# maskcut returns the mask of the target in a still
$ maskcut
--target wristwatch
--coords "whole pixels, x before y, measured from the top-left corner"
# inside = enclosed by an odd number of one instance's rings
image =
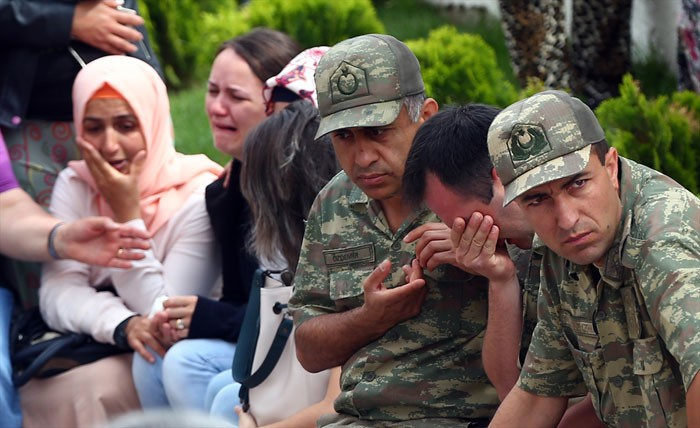
[[[117,347],[126,350],[131,349],[127,339],[126,328],[130,319],[137,315],[132,315],[121,322],[115,329],[113,334],[113,338]]]

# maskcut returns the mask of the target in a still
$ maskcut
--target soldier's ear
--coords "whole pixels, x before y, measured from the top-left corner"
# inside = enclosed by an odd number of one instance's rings
[[[608,151],[605,156],[605,161],[604,168],[610,180],[613,187],[619,192],[618,169],[618,152],[614,147],[610,147]],[[594,156],[593,152],[591,152],[591,156]]]
[[[421,114],[421,119],[424,121],[432,116],[437,113],[439,107],[438,106],[437,101],[431,98],[427,98],[424,102]]]
[[[491,177],[494,183],[500,183],[501,181],[499,176],[498,175],[495,167],[494,166],[491,170]]]

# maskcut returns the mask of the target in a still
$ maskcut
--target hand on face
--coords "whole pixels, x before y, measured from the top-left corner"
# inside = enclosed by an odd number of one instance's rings
[[[456,265],[455,254],[452,247],[451,236],[451,230],[443,223],[426,223],[410,231],[404,238],[404,242],[410,243],[416,241],[416,258],[421,268],[426,268],[431,271],[441,264],[451,264]]]
[[[107,201],[115,215],[115,221],[124,222],[141,217],[140,206],[139,178],[146,158],[146,150],[141,150],[130,160],[128,171],[123,173],[107,162],[94,146],[78,136],[76,140],[97,187],[101,194]]]
[[[467,223],[464,219],[459,217],[454,220],[452,228],[451,241],[458,267],[466,271],[486,277],[491,281],[507,281],[515,275],[515,267],[505,247],[498,245],[499,229],[494,223],[492,217],[478,212],[474,212]]]

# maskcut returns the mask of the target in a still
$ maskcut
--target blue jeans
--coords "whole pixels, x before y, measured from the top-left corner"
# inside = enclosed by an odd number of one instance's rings
[[[143,408],[168,407],[180,409],[190,409],[208,412],[205,400],[208,385],[213,378],[220,373],[231,368],[235,348],[235,344],[217,339],[187,339],[178,342],[169,349],[163,359],[158,358],[154,364],[150,364],[139,355],[135,353],[132,369],[134,381]]]
[[[238,423],[238,418],[233,408],[240,403],[238,394],[240,388],[240,384],[234,381],[232,375],[232,370],[228,369],[214,377],[209,384],[207,391],[206,401],[210,411],[210,415],[217,417],[237,425]]]
[[[2,415],[2,422],[3,426],[20,428],[22,424],[22,417],[17,390],[14,386],[12,380],[12,369],[9,352],[9,343],[10,323],[12,315],[13,305],[13,296],[9,289],[0,287],[0,415]]]

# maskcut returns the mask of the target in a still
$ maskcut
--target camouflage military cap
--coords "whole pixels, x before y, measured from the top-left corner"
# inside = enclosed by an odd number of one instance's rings
[[[392,123],[399,116],[403,97],[424,93],[424,87],[417,58],[404,43],[389,35],[369,34],[348,39],[337,44],[324,54],[319,62],[315,75],[319,111],[321,119],[316,139],[339,128],[382,126]]]
[[[551,90],[539,93],[511,105],[498,114],[490,126],[488,134],[488,148],[495,168],[505,187],[504,206],[525,192],[544,183],[576,174],[586,168],[590,157],[590,145],[604,139],[604,133],[596,117],[589,107],[578,99],[564,92]]]

